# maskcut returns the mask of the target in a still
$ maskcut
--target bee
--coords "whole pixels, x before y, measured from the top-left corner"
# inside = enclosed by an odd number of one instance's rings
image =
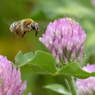
[[[24,35],[28,32],[32,31],[32,30],[36,31],[35,35],[36,37],[41,28],[38,24],[38,23],[31,19],[22,19],[24,20],[13,22],[10,26],[10,31],[15,33],[16,37],[17,36],[19,35],[20,32],[23,39],[24,37]]]

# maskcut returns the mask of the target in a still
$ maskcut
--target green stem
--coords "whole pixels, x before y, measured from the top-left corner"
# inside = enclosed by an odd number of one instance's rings
[[[74,77],[72,76],[66,76],[66,81],[70,91],[72,94],[73,95],[78,95],[78,93],[77,93],[75,84]]]

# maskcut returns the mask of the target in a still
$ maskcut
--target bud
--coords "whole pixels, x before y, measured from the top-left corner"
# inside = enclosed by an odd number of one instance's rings
[[[54,22],[50,22],[48,26],[47,25],[46,33],[42,35],[43,36],[38,39],[45,45],[47,49],[49,49],[52,54],[56,59],[58,63],[62,61],[66,63],[73,62],[71,61],[77,62],[75,61],[79,62],[82,61],[83,57],[83,53],[84,43],[86,39],[86,35],[85,32],[79,24],[79,23],[72,19],[67,17],[67,18],[56,20]]]
[[[76,82],[76,86],[79,93],[79,94],[84,95],[95,95],[95,77],[90,77],[86,79],[77,79]],[[84,66],[83,69],[84,70],[88,72],[95,72],[95,63],[94,65],[88,64],[86,65],[88,66]]]

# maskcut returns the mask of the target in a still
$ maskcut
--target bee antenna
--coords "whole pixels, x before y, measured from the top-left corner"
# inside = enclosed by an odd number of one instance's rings
[[[42,32],[44,32],[44,30],[40,25],[39,27]]]

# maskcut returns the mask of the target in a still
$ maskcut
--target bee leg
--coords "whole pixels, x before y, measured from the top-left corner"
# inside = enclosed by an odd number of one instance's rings
[[[16,31],[14,32],[17,37],[18,37],[19,33],[19,31]]]
[[[38,33],[38,32],[37,30],[35,36],[36,37]]]
[[[24,31],[23,35],[22,33],[22,38],[24,38],[24,35],[28,32]]]
[[[15,33],[15,34],[18,38],[19,32],[19,26],[17,26],[14,33]]]
[[[17,30],[15,34],[18,36],[19,34],[19,32]]]

